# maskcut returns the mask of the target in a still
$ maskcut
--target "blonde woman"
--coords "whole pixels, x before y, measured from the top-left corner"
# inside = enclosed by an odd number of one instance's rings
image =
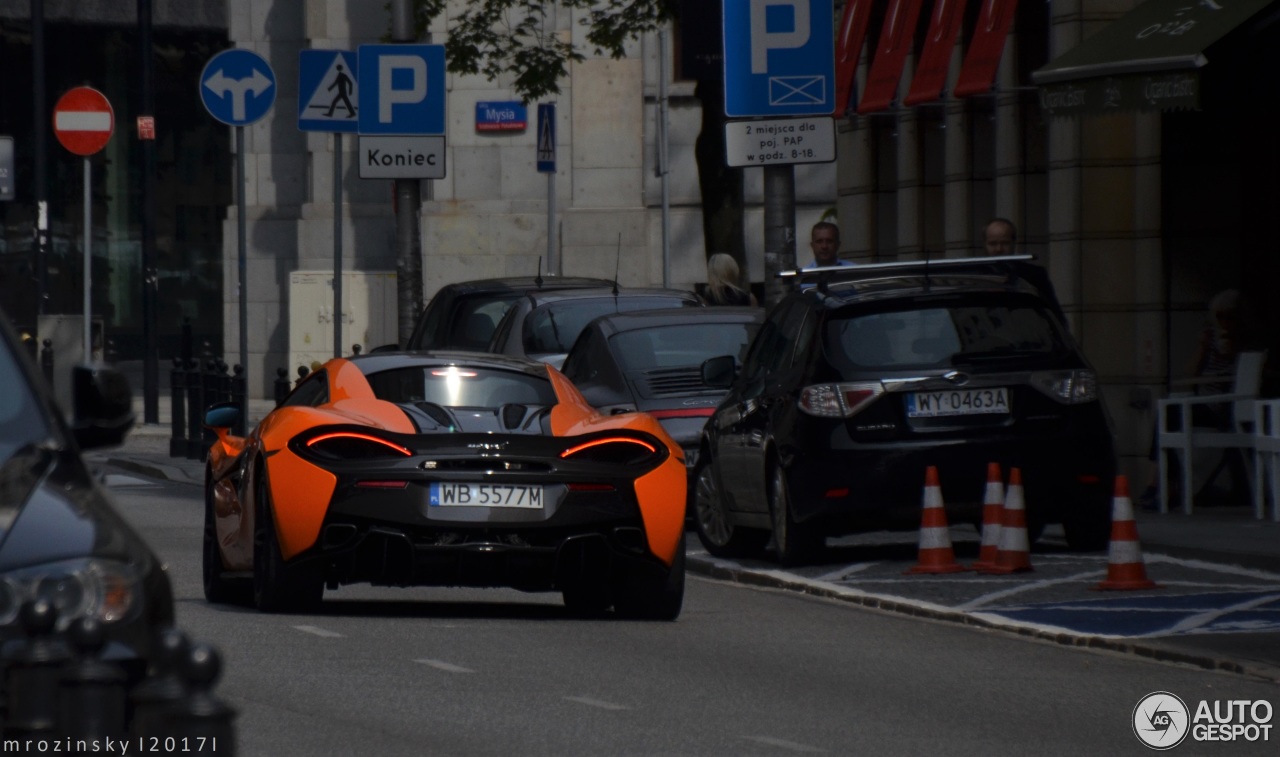
[[[705,303],[712,306],[719,305],[757,306],[758,303],[754,295],[740,286],[740,269],[733,257],[724,253],[716,253],[709,258],[707,264],[707,287],[703,298]]]

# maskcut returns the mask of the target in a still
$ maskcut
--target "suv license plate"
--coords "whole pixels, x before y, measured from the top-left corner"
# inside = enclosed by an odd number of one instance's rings
[[[1009,414],[1008,390],[1002,387],[988,389],[968,389],[933,392],[914,392],[907,395],[907,417],[932,417],[986,414]]]
[[[438,482],[429,484],[429,506],[436,507],[464,506],[469,507],[494,507],[532,509],[543,509],[545,500],[544,487],[533,485],[488,484],[470,483],[448,483]]]

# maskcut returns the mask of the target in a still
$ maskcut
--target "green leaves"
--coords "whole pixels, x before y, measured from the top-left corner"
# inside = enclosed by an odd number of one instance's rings
[[[511,87],[525,103],[560,92],[559,81],[567,74],[569,64],[585,60],[587,53],[625,58],[625,43],[659,27],[671,16],[676,0],[560,0],[558,4],[533,0],[472,0],[460,15],[449,17],[445,47],[449,71],[461,74],[477,74]],[[415,0],[415,22],[423,38],[430,22],[445,10],[445,0]],[[584,49],[574,46],[572,30],[562,19],[573,18],[586,29]]]

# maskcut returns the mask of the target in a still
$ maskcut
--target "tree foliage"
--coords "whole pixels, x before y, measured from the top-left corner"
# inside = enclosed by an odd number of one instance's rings
[[[553,3],[534,0],[470,0],[462,14],[449,19],[445,45],[449,71],[461,74],[482,74],[490,80],[509,81],[512,89],[526,103],[560,92],[559,82],[567,75],[569,63],[584,61],[587,51],[622,59],[626,42],[658,28],[672,16],[677,0],[559,0]],[[587,28],[585,51],[555,31],[556,7],[567,12],[584,11],[578,22]],[[446,10],[447,0],[414,0],[415,24],[420,38],[424,38],[430,23]]]

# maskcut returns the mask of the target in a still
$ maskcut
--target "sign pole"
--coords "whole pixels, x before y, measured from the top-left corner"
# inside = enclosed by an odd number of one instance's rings
[[[236,126],[237,173],[239,185],[237,201],[238,269],[239,360],[244,371],[244,375],[248,377],[248,346],[247,251],[246,199],[245,152],[244,126]],[[242,408],[237,425],[237,433],[242,436],[245,431],[247,408]]]
[[[83,175],[84,179],[83,196],[83,322],[83,338],[84,360],[86,364],[92,365],[91,318],[91,200],[91,165],[89,157],[85,156],[83,160]]]
[[[334,281],[333,285],[334,301],[334,358],[341,357],[343,353],[342,331],[343,323],[342,298],[343,291],[342,230],[342,199],[343,137],[341,132],[334,132],[335,141],[333,173],[334,190],[333,194],[334,216]]]

